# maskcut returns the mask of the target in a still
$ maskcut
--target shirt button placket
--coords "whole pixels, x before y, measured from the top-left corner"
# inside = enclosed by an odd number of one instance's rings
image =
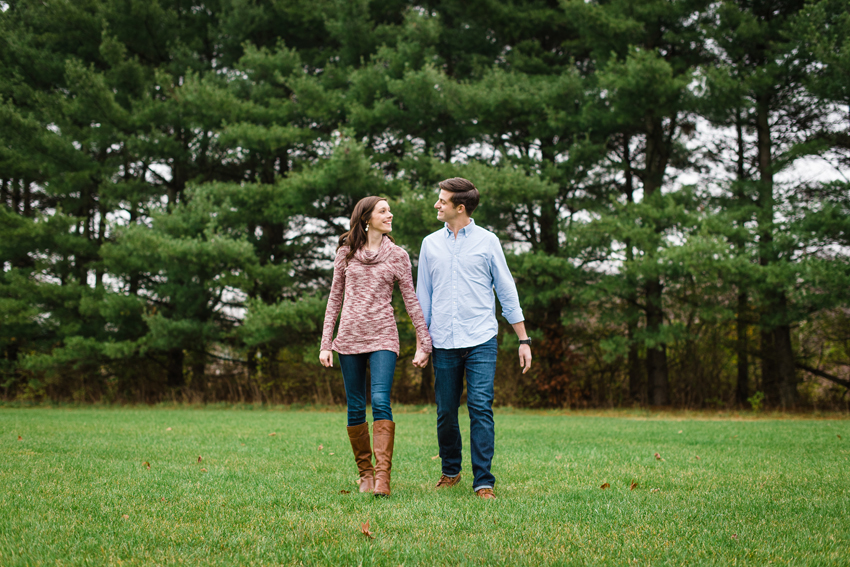
[[[453,304],[452,335],[453,335],[452,340],[453,346],[457,345],[454,339],[457,333],[457,318],[458,314],[457,303],[457,268],[458,258],[459,238],[455,238],[453,246],[452,271],[452,282],[453,286],[452,293]]]

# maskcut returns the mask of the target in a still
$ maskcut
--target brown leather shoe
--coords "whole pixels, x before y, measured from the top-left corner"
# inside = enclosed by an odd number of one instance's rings
[[[374,493],[376,497],[387,497],[391,495],[390,485],[394,440],[395,423],[389,420],[378,420],[373,423],[374,448],[375,458],[375,484]]]
[[[444,488],[451,487],[459,483],[461,479],[461,473],[454,477],[450,477],[444,474],[442,474],[435,488]]]
[[[483,499],[497,499],[492,488],[482,488],[475,492],[477,496]]]
[[[359,425],[347,427],[349,438],[354,455],[358,470],[360,479],[359,486],[359,492],[373,492],[375,485],[375,473],[371,458],[372,454],[369,432],[368,423],[364,423]]]

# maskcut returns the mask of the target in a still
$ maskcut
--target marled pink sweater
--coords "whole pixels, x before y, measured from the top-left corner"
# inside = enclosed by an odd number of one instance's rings
[[[350,249],[346,246],[339,248],[334,264],[334,275],[325,315],[321,350],[335,350],[341,354],[354,354],[385,350],[399,354],[398,332],[391,301],[394,284],[398,280],[404,303],[414,325],[423,352],[430,353],[432,349],[430,336],[413,285],[409,255],[385,236],[378,251],[374,254],[362,247],[346,265],[345,257]],[[333,332],[341,306],[343,310],[336,339],[332,341]]]

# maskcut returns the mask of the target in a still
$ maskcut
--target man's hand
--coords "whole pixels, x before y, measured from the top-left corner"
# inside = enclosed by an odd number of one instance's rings
[[[421,350],[417,349],[414,357],[412,363],[415,367],[422,368],[427,366],[430,355],[421,351]]]
[[[519,355],[520,365],[523,369],[522,373],[524,374],[531,368],[532,357],[530,345],[524,344],[519,345]]]
[[[523,370],[522,373],[525,374],[530,369],[532,358],[530,345],[526,344],[520,344],[518,353],[520,361],[520,366]],[[519,340],[526,340],[528,336],[525,329],[524,321],[511,324]]]
[[[331,350],[321,350],[320,353],[319,359],[322,365],[326,367],[333,367],[333,355]]]

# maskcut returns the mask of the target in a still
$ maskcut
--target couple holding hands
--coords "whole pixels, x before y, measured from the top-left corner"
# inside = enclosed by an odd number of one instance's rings
[[[360,200],[353,210],[349,231],[340,236],[324,323],[320,361],[326,367],[333,367],[333,351],[338,352],[347,398],[348,433],[360,477],[359,492],[373,492],[375,496],[389,496],[395,429],[389,400],[400,345],[391,299],[396,280],[416,331],[417,340],[413,366],[426,367],[429,356],[433,356],[437,410],[437,430],[442,473],[436,488],[450,487],[460,482],[462,445],[457,413],[466,376],[474,494],[493,500],[495,479],[490,470],[494,451],[494,422],[492,409],[497,352],[497,327],[494,290],[500,301],[505,319],[512,325],[520,340],[519,361],[524,373],[530,368],[532,355],[516,288],[498,238],[493,233],[477,226],[471,216],[479,202],[479,192],[471,182],[460,177],[441,181],[439,197],[434,207],[445,226],[424,238],[420,251],[417,287],[414,292],[410,258],[391,238],[393,216],[386,198],[372,196]],[[372,441],[366,419],[367,363],[371,370],[371,395],[373,419]],[[338,334],[333,340],[333,331],[342,308]]]

